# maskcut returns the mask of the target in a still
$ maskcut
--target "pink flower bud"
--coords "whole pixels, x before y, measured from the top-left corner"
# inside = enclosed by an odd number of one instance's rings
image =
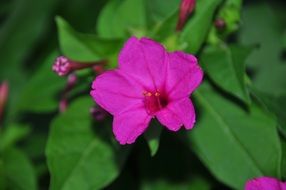
[[[63,56],[60,56],[56,58],[55,62],[52,67],[52,70],[58,74],[60,76],[65,76],[70,73],[74,71],[83,69],[88,68],[93,68],[97,66],[103,69],[103,68],[106,63],[106,61],[104,60],[96,62],[84,63],[80,62],[76,62],[69,59]]]
[[[71,61],[65,57],[64,56],[60,56],[58,57],[57,57],[53,66],[52,67],[53,71],[57,73],[59,76],[63,76],[68,74],[72,70]]]
[[[5,106],[7,102],[9,90],[9,86],[7,81],[5,81],[1,83],[0,86],[0,120],[1,122],[2,114],[3,116]]]
[[[180,6],[179,19],[177,23],[177,27],[176,29],[177,31],[181,31],[184,26],[187,19],[189,15],[193,12],[196,2],[195,0],[182,0]]]

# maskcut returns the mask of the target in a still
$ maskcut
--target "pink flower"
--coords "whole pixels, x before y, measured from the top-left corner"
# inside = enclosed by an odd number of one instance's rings
[[[260,177],[258,178],[257,178],[250,180],[246,183],[245,190],[286,190],[286,183],[281,182],[278,180],[274,178],[266,177]]]
[[[195,121],[195,111],[192,103],[188,96],[198,87],[202,80],[203,72],[197,63],[197,59],[192,55],[177,51],[168,53],[162,45],[150,39],[144,38],[138,39],[132,36],[126,43],[120,53],[119,58],[119,68],[103,73],[93,81],[91,95],[98,104],[114,116],[113,125],[113,131],[117,140],[122,144],[130,144],[135,142],[136,138],[146,130],[151,119],[155,117],[165,126],[172,131],[178,131],[183,124],[187,130],[193,128]]]
[[[180,8],[179,17],[177,24],[177,29],[176,27],[177,31],[183,30],[181,29],[184,27],[185,23],[186,22],[189,15],[193,12],[196,2],[196,0],[181,0]]]

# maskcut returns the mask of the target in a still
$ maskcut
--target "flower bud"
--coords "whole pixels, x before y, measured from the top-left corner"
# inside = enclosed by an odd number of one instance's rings
[[[1,83],[0,86],[0,120],[1,122],[2,114],[3,116],[5,106],[7,102],[9,90],[9,86],[7,81],[5,81]]]
[[[187,19],[189,15],[193,12],[196,2],[195,0],[182,0],[180,5],[179,20],[178,20],[176,29],[177,31],[181,31],[184,26]]]

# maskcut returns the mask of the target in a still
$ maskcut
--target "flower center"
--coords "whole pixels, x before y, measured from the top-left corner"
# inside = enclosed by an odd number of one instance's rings
[[[143,93],[144,97],[145,109],[146,107],[147,112],[149,115],[153,115],[158,111],[163,108],[167,106],[168,102],[168,100],[166,96],[157,91],[153,93],[153,92],[144,91]]]

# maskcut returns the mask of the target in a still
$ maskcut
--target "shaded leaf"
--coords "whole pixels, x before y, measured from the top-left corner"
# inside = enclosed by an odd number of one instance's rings
[[[190,135],[195,151],[203,162],[218,179],[228,185],[236,189],[243,189],[245,182],[249,179],[260,176],[267,176],[280,177],[281,157],[281,147],[278,135],[276,129],[276,122],[269,114],[264,112],[256,106],[252,105],[247,112],[235,104],[217,94],[205,83],[195,94],[196,99],[201,107],[200,113],[202,113],[198,120],[195,128]]]
[[[219,46],[209,46],[204,49],[201,56],[201,61],[203,68],[214,82],[220,87],[227,92],[248,103],[250,103],[250,100],[248,92],[246,88],[245,79],[245,60],[249,54],[252,49],[244,47],[236,46],[231,46],[229,47],[225,45],[221,45]]]
[[[59,101],[57,95],[61,93],[64,88],[66,82],[65,78],[60,77],[52,71],[52,65],[55,59],[59,54],[53,51],[46,59],[43,64],[27,83],[24,88],[22,93],[17,107],[21,110],[36,112],[48,112],[56,110],[58,106]]]
[[[284,23],[279,23],[279,19],[276,18],[277,11],[266,4],[266,3],[262,1],[255,4],[250,4],[244,8],[242,13],[243,23],[239,35],[239,39],[242,44],[249,45],[257,44],[257,47],[249,57],[246,63],[251,69],[253,74],[253,78],[252,80],[255,87],[262,92],[269,93],[276,95],[285,94],[286,84],[286,79],[285,75],[286,71],[285,59],[284,62],[281,58],[281,54],[283,51],[283,43],[282,36],[284,31],[285,25]],[[259,31],[259,35],[257,35],[257,31]]]
[[[9,148],[3,152],[2,156],[0,159],[0,179],[5,179],[2,181],[0,180],[0,188],[7,189],[28,190],[35,190],[37,189],[36,178],[35,172],[33,167],[28,159],[25,154],[20,151],[20,150],[12,148]]]
[[[281,169],[282,177],[284,180],[286,177],[286,143],[285,139],[281,141],[283,154],[282,159]]]
[[[46,153],[48,161],[48,165],[51,175],[51,190],[71,190],[100,189],[112,182],[119,174],[120,168],[125,160],[127,149],[119,149],[119,147],[114,147],[107,137],[103,138],[100,134],[93,131],[92,126],[92,119],[89,110],[90,106],[93,105],[92,101],[90,97],[82,98],[74,102],[65,113],[57,117],[52,124],[52,126],[46,149]],[[104,126],[93,126],[96,128]]]
[[[30,128],[26,126],[18,124],[11,124],[6,127],[5,127],[4,131],[2,128],[0,135],[0,151],[2,151],[13,146],[17,142],[25,137],[29,134],[30,130]]]

